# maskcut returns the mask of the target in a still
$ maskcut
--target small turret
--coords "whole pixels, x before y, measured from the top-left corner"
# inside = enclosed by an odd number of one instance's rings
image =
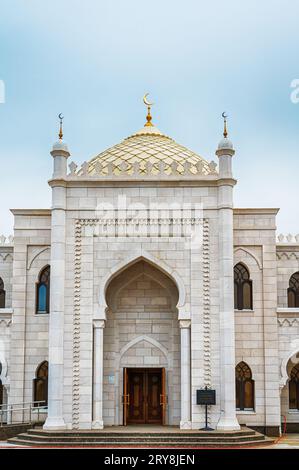
[[[235,153],[232,142],[228,139],[227,124],[227,117],[225,113],[222,113],[222,117],[224,118],[224,125],[223,140],[222,138],[218,145],[218,149],[215,152],[219,159],[219,178],[233,178],[232,171],[232,157]]]
[[[53,144],[52,150],[50,152],[54,160],[53,165],[53,179],[64,178],[67,174],[67,160],[70,155],[67,144],[63,141],[63,137],[62,122],[63,118],[62,114],[59,114],[60,123],[59,136],[59,140]]]

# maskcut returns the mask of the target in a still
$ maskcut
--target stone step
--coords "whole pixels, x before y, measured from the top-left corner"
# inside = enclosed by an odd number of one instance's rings
[[[256,431],[247,428],[243,430],[232,432],[225,432],[211,431],[207,432],[203,431],[167,432],[142,432],[114,431],[110,432],[105,430],[101,431],[45,431],[41,429],[40,430],[35,428],[27,430],[27,434],[46,436],[51,438],[64,436],[73,437],[88,437],[101,436],[117,438],[126,436],[129,437],[135,437],[139,436],[142,437],[146,436],[153,437],[175,437],[179,438],[187,436],[188,437],[205,437],[209,435],[216,437],[223,438],[241,436],[239,437],[248,436],[252,436],[256,435]]]
[[[90,437],[82,436],[56,436],[49,438],[49,436],[45,436],[38,434],[30,434],[24,433],[19,435],[16,439],[25,439],[28,441],[57,443],[58,442],[72,442],[76,443],[81,442],[96,442],[100,443],[113,442],[122,444],[123,442],[140,443],[146,443],[155,442],[158,440],[163,443],[168,442],[198,443],[209,441],[214,442],[224,442],[232,443],[252,440],[253,441],[263,440],[266,438],[262,435],[258,434],[251,436],[234,436],[223,438],[211,435],[198,437],[188,436],[180,436],[179,438],[176,436],[165,436],[157,438],[157,436],[137,436],[131,437],[124,435],[116,437],[112,436],[99,435]]]
[[[201,431],[161,432],[129,432],[125,430],[119,431],[111,431],[105,432],[105,430],[85,431],[46,431],[35,428],[8,440],[13,444],[22,446],[57,447],[78,447],[83,446],[87,447],[92,446],[105,448],[109,447],[114,448],[156,448],[219,447],[239,447],[269,445],[275,441],[255,431],[247,428],[234,432],[219,432],[215,431],[205,432]]]
[[[30,440],[23,438],[13,438],[8,441],[20,446],[39,447],[81,447],[116,448],[149,448],[153,449],[158,448],[194,448],[199,447],[228,448],[232,447],[236,448],[252,446],[253,447],[270,445],[275,441],[272,439],[261,439],[256,441],[250,440],[239,442],[237,441],[233,443],[229,442],[216,442],[209,440],[199,443],[190,443],[178,441],[167,442],[155,441],[144,443],[137,443],[129,441],[125,441],[120,444],[117,444],[113,441],[106,441],[105,443],[93,442],[88,441],[84,443],[82,441],[77,443],[65,441],[66,442],[57,442],[47,441],[45,442]]]

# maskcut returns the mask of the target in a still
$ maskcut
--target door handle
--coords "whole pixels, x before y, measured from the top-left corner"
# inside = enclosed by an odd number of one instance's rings
[[[163,394],[160,394],[160,405],[162,406],[166,406],[168,403],[168,396]]]
[[[122,396],[122,400],[124,405],[130,405],[130,396],[131,395],[127,394]]]

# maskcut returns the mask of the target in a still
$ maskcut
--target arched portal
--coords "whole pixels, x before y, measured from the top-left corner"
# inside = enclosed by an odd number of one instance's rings
[[[287,429],[291,432],[299,432],[299,419],[298,415],[299,411],[299,349],[285,359],[283,366],[284,377],[281,382],[281,413],[287,423]]]
[[[104,346],[103,415],[104,425],[119,425],[133,423],[179,425],[181,412],[180,405],[180,336],[177,307],[179,295],[176,283],[164,272],[143,259],[139,259],[112,278],[106,288],[107,318],[104,330]]]

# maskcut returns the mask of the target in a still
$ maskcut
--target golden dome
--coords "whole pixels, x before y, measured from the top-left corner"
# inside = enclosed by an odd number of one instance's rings
[[[208,162],[198,155],[185,147],[181,146],[169,137],[163,134],[154,125],[148,126],[145,125],[141,130],[123,140],[122,142],[104,151],[92,159],[88,164],[88,172],[91,176],[100,170],[101,175],[107,174],[109,166],[113,169],[113,173],[117,175],[124,172],[130,175],[134,172],[134,165],[138,165],[140,175],[146,173],[147,165],[152,165],[152,174],[159,174],[159,165],[162,161],[165,166],[165,174],[172,174],[172,165],[176,165],[176,170],[179,174],[184,172],[184,168],[183,164],[187,162],[190,164],[190,172],[196,174],[198,171],[196,165],[202,165],[202,174],[208,174],[211,172]]]

